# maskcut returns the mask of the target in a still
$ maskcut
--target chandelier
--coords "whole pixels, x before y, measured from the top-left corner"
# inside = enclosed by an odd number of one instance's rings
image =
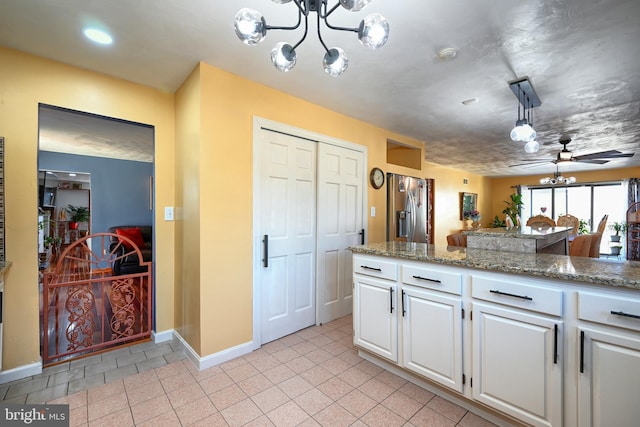
[[[547,177],[540,179],[540,184],[545,185],[549,185],[563,184],[567,185],[572,184],[576,182],[576,178],[572,176],[570,177],[565,177],[560,174],[557,167],[555,172],[553,178]]]
[[[531,83],[527,77],[523,78],[509,82],[511,89],[518,99],[518,119],[510,134],[510,138],[516,142],[525,142],[524,150],[528,153],[534,153],[539,151],[539,144],[536,140],[537,134],[533,127],[533,108],[542,105]],[[522,118],[520,113],[522,107]]]
[[[321,21],[324,21],[326,27],[333,30],[353,32],[358,33],[358,38],[363,45],[371,49],[381,48],[387,42],[389,35],[389,26],[387,20],[381,15],[377,13],[370,14],[362,20],[357,28],[342,27],[331,25],[327,18],[341,6],[349,11],[356,12],[361,10],[372,0],[340,0],[330,9],[327,4],[329,0],[271,0],[275,3],[284,4],[293,1],[298,9],[298,22],[292,26],[277,26],[267,25],[266,20],[260,12],[249,8],[243,8],[236,14],[234,22],[235,33],[242,42],[248,45],[255,45],[263,41],[268,30],[295,30],[299,28],[304,16],[304,32],[300,40],[293,45],[283,42],[276,43],[271,52],[271,60],[274,66],[281,72],[287,72],[294,68],[297,58],[296,49],[305,39],[308,33],[310,12],[315,12],[317,16],[317,35],[325,51],[323,62],[324,71],[335,77],[344,73],[348,65],[348,59],[343,49],[336,47],[328,48],[322,38],[321,31]]]

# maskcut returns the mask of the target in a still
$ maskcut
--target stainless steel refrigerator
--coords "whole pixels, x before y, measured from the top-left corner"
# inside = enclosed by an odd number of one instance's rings
[[[428,215],[429,210],[427,192],[427,180],[419,178],[389,173],[387,177],[387,240],[428,243]]]

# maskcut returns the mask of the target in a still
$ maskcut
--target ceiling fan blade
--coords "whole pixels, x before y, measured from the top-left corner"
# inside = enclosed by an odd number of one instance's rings
[[[526,163],[522,163],[510,165],[508,166],[510,167],[529,166],[533,166],[539,164],[547,163],[552,161],[548,159],[532,159]]]
[[[581,163],[600,164],[604,164],[609,162],[609,160],[599,159],[588,159],[574,160],[576,159],[575,156],[573,161],[577,161]]]
[[[632,157],[634,153],[622,153],[617,150],[611,150],[607,151],[575,156],[572,158],[579,160],[596,159],[611,158],[628,157]]]

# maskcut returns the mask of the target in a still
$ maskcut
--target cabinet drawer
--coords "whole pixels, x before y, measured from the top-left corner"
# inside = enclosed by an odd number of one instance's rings
[[[555,316],[562,316],[563,308],[563,292],[558,289],[544,287],[526,283],[517,283],[481,276],[472,276],[472,294],[473,298],[497,303]]]
[[[353,267],[354,273],[362,274],[375,277],[396,281],[398,277],[397,267],[397,263],[376,258],[357,256],[354,255],[353,260]]]
[[[640,298],[630,298],[585,292],[578,292],[578,319],[638,331],[640,331]]]
[[[462,275],[458,273],[447,272],[425,267],[410,265],[402,265],[401,272],[402,283],[415,286],[442,291],[457,295],[461,295],[462,285]]]

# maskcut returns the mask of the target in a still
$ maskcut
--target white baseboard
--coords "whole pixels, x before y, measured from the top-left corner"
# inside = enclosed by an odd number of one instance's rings
[[[16,368],[0,372],[0,384],[6,383],[35,375],[42,373],[42,362],[36,362],[31,364],[20,366]]]
[[[202,357],[183,339],[177,331],[173,331],[173,336],[177,338],[183,345],[188,359],[193,363],[198,370],[203,370],[217,365],[252,352],[253,350],[253,343],[252,341],[209,355]]]
[[[175,331],[174,329],[170,329],[170,330],[158,332],[152,331],[152,339],[156,344],[171,341],[173,338]]]

